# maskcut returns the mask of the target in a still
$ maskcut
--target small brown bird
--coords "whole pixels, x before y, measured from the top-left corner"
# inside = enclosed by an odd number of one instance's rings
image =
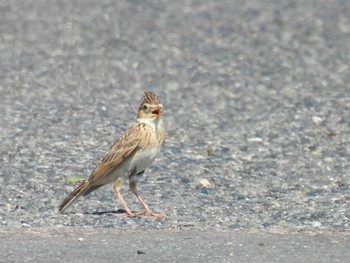
[[[160,214],[153,213],[137,192],[137,181],[144,172],[147,167],[154,161],[164,142],[165,138],[165,132],[162,117],[163,107],[161,102],[155,93],[151,92],[145,92],[143,99],[138,111],[136,121],[112,146],[108,152],[93,171],[88,179],[83,181],[72,193],[65,198],[59,207],[59,211],[63,211],[77,199],[81,195],[85,196],[97,189],[109,183],[114,183],[114,190],[123,206],[126,213],[115,215],[124,215],[133,216],[145,214],[158,218],[162,218]],[[135,195],[144,207],[145,211],[141,212],[135,212],[130,210],[124,200],[120,192],[124,180],[128,180],[130,188]]]

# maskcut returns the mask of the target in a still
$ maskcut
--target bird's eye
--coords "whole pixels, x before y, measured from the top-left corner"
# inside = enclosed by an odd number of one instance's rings
[[[142,109],[147,110],[148,108],[149,107],[145,104],[146,105],[143,105]]]

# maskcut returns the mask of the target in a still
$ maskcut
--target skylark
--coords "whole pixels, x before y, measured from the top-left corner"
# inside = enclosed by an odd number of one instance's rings
[[[165,132],[162,117],[163,107],[161,102],[155,93],[151,92],[145,92],[142,102],[137,113],[137,117],[136,121],[112,146],[108,152],[93,171],[88,179],[83,181],[74,191],[65,198],[59,207],[59,211],[63,211],[77,199],[81,195],[85,196],[97,189],[109,183],[114,183],[114,190],[123,206],[126,213],[115,215],[123,215],[134,216],[144,214],[158,218],[162,218],[160,214],[153,213],[137,192],[137,182],[146,169],[155,159],[158,154],[165,139]],[[130,210],[124,200],[120,192],[123,182],[128,180],[130,188],[135,195],[144,207],[145,211],[141,212],[135,212]]]

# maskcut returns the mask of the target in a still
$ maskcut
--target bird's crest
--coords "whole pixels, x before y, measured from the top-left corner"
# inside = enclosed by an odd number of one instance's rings
[[[144,95],[143,99],[142,104],[146,103],[149,104],[158,105],[156,104],[161,104],[161,102],[156,94],[150,91],[148,91],[144,93]]]

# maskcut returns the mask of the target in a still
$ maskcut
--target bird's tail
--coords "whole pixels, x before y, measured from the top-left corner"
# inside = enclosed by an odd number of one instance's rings
[[[90,187],[89,182],[84,180],[76,189],[65,198],[59,207],[59,211],[62,212],[76,200],[76,199],[87,191],[88,191]]]

